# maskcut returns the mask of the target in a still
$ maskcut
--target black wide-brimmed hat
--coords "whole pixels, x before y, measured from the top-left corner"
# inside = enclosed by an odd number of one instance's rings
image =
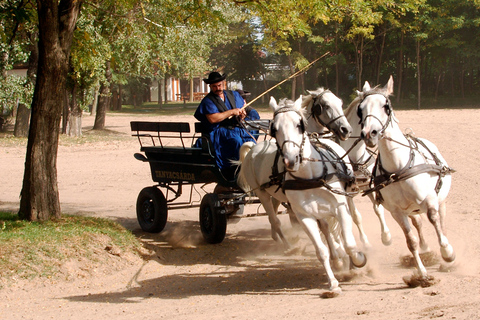
[[[203,79],[203,81],[207,84],[212,84],[225,80],[226,76],[226,74],[221,75],[220,73],[216,72],[211,72],[208,77],[207,79]]]

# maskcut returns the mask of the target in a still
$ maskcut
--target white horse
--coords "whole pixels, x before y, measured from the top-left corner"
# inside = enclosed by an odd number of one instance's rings
[[[343,141],[348,139],[352,132],[352,128],[349,122],[347,121],[343,112],[343,101],[329,90],[323,88],[319,88],[312,91],[306,91],[310,94],[302,97],[302,107],[306,108],[307,126],[307,131],[313,133],[313,132],[322,133],[326,130],[335,134],[338,139]]]
[[[345,115],[352,128],[352,133],[349,139],[339,141],[339,143],[346,151],[351,164],[352,164],[357,181],[357,186],[360,190],[364,191],[369,189],[369,183],[371,179],[372,173],[376,160],[376,151],[367,148],[365,142],[360,136],[362,128],[360,124],[360,119],[357,113],[357,108],[361,101],[360,96],[357,96],[350,104],[345,111]],[[376,200],[373,193],[368,193],[367,195],[373,206],[374,211],[380,222],[381,228],[381,235],[382,243],[387,246],[392,244],[392,240],[391,233],[385,219],[384,207]],[[423,252],[431,251],[422,232],[422,220],[420,215],[414,215],[410,217],[418,233],[420,246]],[[357,226],[361,224],[361,219],[356,218],[361,216],[355,207],[356,212],[352,215]],[[361,93],[357,91],[359,95]]]
[[[249,143],[244,144],[240,150],[240,163],[244,162],[240,169],[239,180],[247,181],[246,182],[243,190],[253,188],[257,196],[261,202],[269,218],[272,230],[272,238],[276,241],[280,239],[284,245],[287,253],[294,249],[286,238],[281,228],[281,223],[277,216],[278,208],[281,203],[287,203],[286,197],[279,186],[284,174],[284,165],[277,153],[277,147],[274,141],[265,141],[256,145]],[[348,139],[352,129],[345,117],[342,108],[343,102],[329,90],[322,88],[318,88],[317,90],[309,91],[309,95],[301,97],[301,104],[307,115],[306,127],[308,132],[317,132],[322,133],[326,129],[330,132],[334,132],[340,140]],[[255,155],[262,154],[262,165],[272,169],[272,171],[262,170],[262,175],[254,173],[254,166],[250,167],[248,163],[244,163],[245,156],[253,147]],[[359,228],[362,240],[368,242],[368,240],[362,228]],[[295,218],[292,212],[287,208],[289,214],[293,223]],[[324,140],[324,144],[332,142]]]
[[[338,142],[346,151],[351,164],[352,164],[357,181],[357,185],[361,190],[365,190],[369,188],[368,186],[376,159],[376,154],[366,147],[365,141],[360,136],[361,132],[360,119],[357,114],[357,108],[361,101],[360,97],[356,97],[345,111],[345,115],[352,128],[352,133],[349,139]],[[374,211],[380,221],[381,229],[381,237],[383,245],[390,245],[392,241],[391,234],[385,220],[384,207],[376,201],[373,194],[369,193],[368,196],[373,205]],[[355,214],[360,217],[358,210]]]
[[[301,98],[294,102],[282,100],[278,106],[273,96],[270,102],[270,106],[274,112],[271,133],[276,139],[276,143],[268,142],[258,144],[252,148],[243,160],[237,183],[245,191],[254,190],[268,213],[273,212],[276,219],[276,211],[273,211],[272,199],[288,202],[297,219],[314,244],[317,256],[324,266],[327,274],[330,290],[336,293],[342,292],[330,266],[330,254],[320,235],[319,226],[324,233],[328,233],[327,218],[333,218],[340,224],[342,241],[345,250],[350,257],[353,264],[358,267],[365,266],[366,258],[364,254],[358,251],[352,229],[352,220],[346,194],[347,181],[345,173],[338,170],[339,165],[326,150],[318,150],[311,144],[305,129],[305,120],[301,111]],[[285,181],[280,185],[271,185],[270,171],[264,169],[271,166],[276,161],[283,165],[286,170]],[[339,152],[341,147],[326,139],[325,144]],[[278,149],[281,157],[276,160]],[[274,222],[271,227],[276,227]],[[277,230],[280,235],[282,230]]]
[[[427,271],[420,258],[418,247],[418,241],[410,226],[408,217],[422,213],[426,213],[436,232],[442,257],[447,262],[455,261],[455,253],[445,234],[446,198],[450,190],[452,169],[447,164],[434,144],[426,140],[404,135],[401,131],[394,116],[389,97],[393,92],[393,79],[391,76],[386,86],[380,89],[371,89],[367,81],[359,95],[361,101],[357,108],[357,112],[361,120],[361,136],[369,147],[378,146],[378,159],[374,173],[375,179],[372,191],[376,193],[376,197],[392,215],[404,232],[408,247],[412,254],[416,263],[418,275],[424,286],[430,285],[433,278],[427,275]]]
[[[340,146],[347,150],[351,147],[354,142],[351,138],[352,133],[358,138],[360,135],[360,130],[354,131],[357,126],[352,126],[352,122],[358,123],[358,119],[356,112],[352,112],[357,120],[352,119],[351,115],[344,114],[342,107],[343,102],[330,91],[320,88],[315,91],[308,91],[310,95],[303,97],[302,106],[306,106],[307,120],[307,132],[312,133],[319,133],[332,132],[338,138]],[[355,205],[352,198],[348,198],[349,206],[352,210],[351,214],[354,222],[359,232],[359,236],[364,246],[368,248],[371,246],[362,224],[362,217]],[[356,165],[363,160],[365,148],[365,144],[361,139],[355,148],[354,147],[348,155],[350,161],[354,167],[354,172],[359,173],[355,168]],[[384,218],[383,207],[380,205],[374,205],[374,209],[381,222],[382,228],[382,241],[389,244],[391,237],[390,232]],[[345,118],[349,125],[344,123]],[[346,153],[343,151],[340,157]]]

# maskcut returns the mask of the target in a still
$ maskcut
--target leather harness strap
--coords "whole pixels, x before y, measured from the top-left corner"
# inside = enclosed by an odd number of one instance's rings
[[[407,138],[410,144],[411,151],[409,160],[405,167],[398,171],[393,173],[390,173],[385,170],[382,165],[379,157],[378,157],[374,168],[373,173],[377,172],[377,168],[382,174],[372,176],[370,184],[371,188],[363,193],[364,196],[374,192],[376,193],[376,200],[380,205],[384,200],[380,192],[381,189],[395,182],[402,181],[423,173],[431,173],[439,175],[435,189],[437,195],[442,186],[442,178],[446,175],[455,172],[455,170],[443,164],[440,160],[421,140],[410,135],[404,136]],[[412,166],[415,155],[415,150],[418,150],[418,146],[413,146],[413,143],[421,144],[430,154],[433,158],[436,164],[428,164],[426,163]]]

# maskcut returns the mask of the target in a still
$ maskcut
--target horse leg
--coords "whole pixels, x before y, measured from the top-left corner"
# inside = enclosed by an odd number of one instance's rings
[[[360,238],[365,248],[371,248],[371,244],[369,243],[368,238],[363,228],[362,219],[362,217],[360,213],[356,207],[353,201],[353,198],[347,196],[347,200],[353,221],[357,227],[358,229]]]
[[[410,216],[410,218],[414,227],[416,228],[419,239],[420,248],[422,252],[427,252],[431,251],[426,241],[422,231],[422,226],[423,224],[421,215],[412,215],[414,216]]]
[[[296,213],[298,219],[304,230],[308,236],[311,240],[315,248],[317,257],[324,267],[328,280],[329,290],[336,293],[341,293],[341,289],[338,281],[335,277],[330,264],[329,250],[328,249],[323,242],[320,235],[319,228],[318,224],[316,219],[310,218],[306,216]]]
[[[379,220],[381,225],[381,233],[382,243],[386,246],[387,246],[391,245],[392,241],[392,239],[390,231],[385,221],[384,208],[383,206],[377,203],[372,193],[371,192],[368,196],[373,205],[373,209]]]
[[[287,204],[284,204],[286,208],[287,212],[289,216],[289,219],[291,224],[294,229],[301,229],[301,228],[300,224],[298,220],[289,203],[285,203]]]
[[[283,242],[286,252],[290,252],[291,246],[284,235],[281,228],[281,223],[277,216],[278,202],[277,202],[275,207],[273,203],[273,198],[267,193],[263,191],[256,191],[257,196],[262,204],[268,216],[271,227],[271,232],[272,238],[276,241],[280,240]]]
[[[407,247],[413,256],[416,264],[417,270],[422,278],[427,278],[427,271],[422,262],[419,254],[418,247],[418,241],[412,230],[408,220],[407,215],[402,212],[395,211],[397,212],[391,212],[393,217],[397,222],[403,231],[406,238]]]
[[[345,203],[339,205],[336,210],[337,210],[336,215],[340,224],[342,232],[344,243],[345,249],[347,253],[350,257],[354,266],[360,268],[366,265],[367,260],[365,255],[357,249],[356,241],[355,240],[352,229],[352,218],[349,212],[346,207]]]
[[[455,253],[444,232],[444,223],[443,221],[446,214],[446,205],[444,201],[439,206],[439,210],[436,210],[435,206],[429,206],[427,211],[427,215],[429,220],[433,225],[437,234],[439,244],[442,257],[446,262],[453,262],[455,259]]]
[[[337,250],[340,248],[340,245],[334,240],[331,232],[330,231],[328,222],[324,219],[319,219],[318,221],[317,219],[318,226],[321,231],[324,235],[327,242],[331,259],[333,263],[333,266],[335,270],[342,270],[343,268],[343,262],[340,257]]]

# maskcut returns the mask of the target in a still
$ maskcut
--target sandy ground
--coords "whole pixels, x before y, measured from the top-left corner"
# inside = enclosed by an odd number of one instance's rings
[[[136,220],[135,203],[139,191],[144,187],[153,185],[148,165],[133,159],[133,153],[140,151],[137,139],[130,137],[129,120],[193,121],[192,116],[160,117],[108,115],[106,123],[108,129],[125,136],[124,141],[60,146],[58,157],[58,176],[61,204],[64,212],[112,218],[138,234],[155,253],[148,261],[132,261],[122,270],[114,272],[94,272],[67,280],[36,280],[29,283],[21,282],[0,290],[0,319],[264,319],[480,319],[480,226],[478,180],[480,153],[477,140],[480,135],[480,110],[403,111],[395,112],[402,128],[413,128],[417,136],[427,138],[437,145],[451,167],[456,169],[448,201],[447,234],[457,256],[455,268],[449,272],[440,271],[440,262],[428,267],[428,272],[440,282],[430,287],[408,288],[401,278],[412,274],[413,270],[400,264],[401,257],[408,254],[403,233],[388,213],[386,218],[393,237],[393,244],[387,247],[381,244],[379,224],[367,199],[359,196],[355,199],[372,246],[368,251],[368,265],[354,274],[337,274],[344,293],[333,299],[322,299],[321,295],[328,289],[323,268],[317,260],[312,245],[301,235],[306,247],[304,253],[285,257],[281,246],[271,239],[268,219],[264,216],[243,218],[228,226],[225,240],[216,246],[203,243],[198,222],[198,208],[170,210],[167,228],[160,234],[142,233]],[[17,210],[23,175],[25,145],[0,148],[0,167],[2,186],[0,190],[0,210]],[[431,248],[439,256],[438,245],[431,226],[425,219],[424,229]],[[86,114],[83,119],[84,132],[91,129],[94,119]],[[249,205],[247,212],[264,211],[256,205]],[[288,216],[281,215],[282,222],[288,227]],[[262,118],[271,118],[267,112]]]

